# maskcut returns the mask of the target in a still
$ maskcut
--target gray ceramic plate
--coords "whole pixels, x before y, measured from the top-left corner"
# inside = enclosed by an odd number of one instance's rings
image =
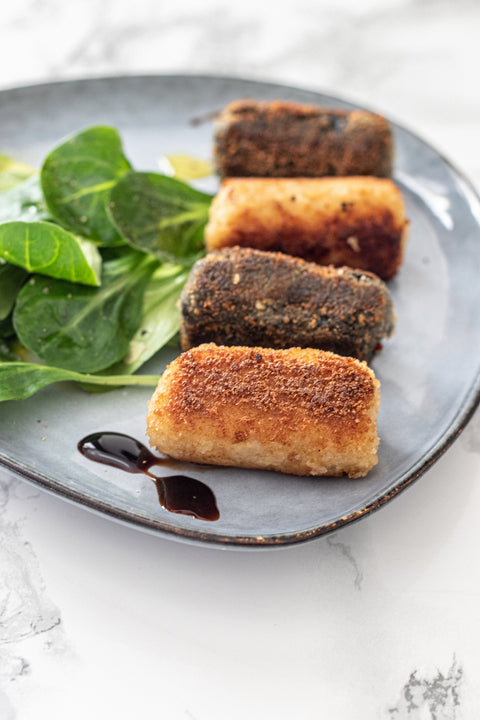
[[[379,422],[380,446],[378,466],[364,479],[304,479],[267,472],[190,466],[188,474],[205,482],[214,490],[221,518],[213,523],[167,512],[159,505],[154,484],[146,476],[129,474],[88,461],[76,450],[77,442],[88,433],[107,430],[126,433],[144,441],[146,408],[150,390],[131,389],[90,396],[69,385],[50,387],[27,401],[0,404],[0,463],[26,479],[61,496],[110,517],[167,537],[230,547],[265,547],[297,543],[327,533],[376,510],[418,478],[456,438],[479,401],[480,325],[480,201],[469,184],[433,148],[407,130],[394,124],[396,151],[395,179],[404,193],[412,228],[404,265],[390,286],[398,318],[397,331],[372,364],[383,388]],[[212,113],[229,101],[238,97],[281,98],[349,108],[349,104],[336,98],[294,88],[221,77],[168,76],[96,79],[14,89],[0,93],[0,151],[35,164],[64,137],[94,123],[114,124],[121,132],[128,156],[137,169],[157,169],[158,160],[163,154],[182,153],[208,159],[211,151]],[[160,372],[177,351],[171,348],[149,365],[147,372]]]

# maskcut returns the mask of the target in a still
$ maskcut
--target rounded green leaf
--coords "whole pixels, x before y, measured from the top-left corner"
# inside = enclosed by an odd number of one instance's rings
[[[118,229],[126,241],[133,246],[168,262],[190,264],[204,252],[204,230],[208,217],[212,196],[199,191],[180,181],[160,174],[148,172],[131,172],[119,181],[112,190],[110,200],[110,213]]]
[[[15,301],[16,295],[28,276],[28,273],[21,268],[3,262],[0,266],[0,321],[5,320],[11,312]]]
[[[97,248],[92,242],[80,238],[52,223],[43,221],[33,222],[14,221],[0,224],[0,258],[31,273],[36,273],[87,285],[100,285],[101,257]]]
[[[13,315],[14,328],[21,343],[47,364],[80,372],[96,372],[108,367],[124,357],[129,347],[129,343],[141,320],[144,288],[157,263],[139,253],[132,253],[133,257],[110,261],[104,264],[101,287],[93,288],[35,275],[23,287],[18,294]]]
[[[106,126],[94,126],[74,136],[53,150],[46,158],[41,170],[41,184],[47,206],[53,217],[61,224],[73,232],[90,238],[103,245],[114,245],[123,242],[115,228],[107,211],[110,191],[117,181],[132,168],[123,153],[121,139],[116,129]]]

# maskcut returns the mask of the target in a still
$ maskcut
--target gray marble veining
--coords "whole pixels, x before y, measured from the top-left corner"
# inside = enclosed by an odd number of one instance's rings
[[[354,574],[353,582],[354,588],[358,591],[362,589],[363,578],[364,579],[362,570],[359,568],[358,563],[353,553],[351,546],[331,536],[327,538],[327,542],[330,547],[336,549],[346,560],[352,567]]]
[[[462,666],[454,656],[451,664],[445,671],[437,670],[433,673],[422,673],[416,670],[411,673],[400,694],[400,698],[397,704],[388,710],[388,717],[392,720],[455,720],[461,716],[461,688],[464,674]]]
[[[29,657],[29,640],[41,635],[45,637],[45,646],[64,645],[60,612],[48,595],[36,555],[30,543],[23,537],[19,522],[12,522],[8,516],[9,499],[18,485],[18,481],[2,478],[0,484],[0,679],[0,719],[6,720],[11,712],[8,697],[8,687],[31,672],[31,664]]]

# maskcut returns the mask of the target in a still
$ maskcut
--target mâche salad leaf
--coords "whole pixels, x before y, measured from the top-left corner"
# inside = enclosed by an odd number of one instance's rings
[[[117,129],[106,126],[93,126],[62,142],[47,157],[39,171],[23,180],[20,172],[17,184],[0,193],[0,400],[23,399],[48,384],[72,379],[87,391],[130,385],[155,385],[159,377],[138,375],[136,371],[179,332],[180,320],[178,300],[194,261],[205,253],[203,236],[212,197],[179,180],[156,173],[134,171],[124,154]]]
[[[107,211],[110,192],[116,182],[132,168],[124,154],[119,134],[115,129],[107,126],[94,126],[74,136],[54,149],[47,157],[42,167],[40,179],[47,206],[53,217],[66,228],[75,233],[83,235],[105,246],[121,244],[122,239],[112,223]]]
[[[0,321],[5,320],[10,314],[14,305],[17,295],[20,289],[28,276],[27,272],[21,268],[3,262],[0,266]]]
[[[31,273],[41,273],[49,276],[87,285],[100,285],[101,257],[96,246],[90,241],[75,235],[55,224],[45,221],[25,222],[20,220],[0,224],[0,258],[7,262],[20,267]]]
[[[128,243],[167,262],[181,262],[191,265],[203,252],[203,233],[208,217],[212,196],[199,191],[176,179],[152,172],[131,172],[124,176],[113,188],[110,197],[110,213],[119,231]]]
[[[180,295],[189,273],[186,269],[180,266],[160,266],[152,276],[145,290],[142,316],[139,327],[131,339],[127,353],[121,361],[112,367],[108,368],[108,374],[134,372],[152,357],[158,350],[166,345],[178,332],[180,328],[180,317],[177,306]]]
[[[13,324],[20,342],[46,363],[66,369],[82,372],[95,372],[110,366],[126,354],[130,341],[140,322],[145,287],[157,263],[155,259],[139,253],[132,253],[126,256],[104,262],[101,287],[93,288],[35,275],[20,290],[13,315]]]
[[[68,381],[72,381],[83,384],[89,384],[118,387],[120,385],[156,386],[160,377],[152,375],[119,375],[111,376],[80,373],[64,369],[27,362],[0,362],[0,401],[26,399],[42,388],[53,383]]]

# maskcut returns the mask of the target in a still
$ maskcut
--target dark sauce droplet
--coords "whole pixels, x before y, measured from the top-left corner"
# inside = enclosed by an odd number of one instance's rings
[[[80,440],[77,446],[79,451],[90,460],[115,467],[130,473],[143,473],[149,476],[155,483],[160,504],[168,511],[181,514],[193,516],[202,520],[214,521],[220,517],[214,494],[206,484],[194,478],[182,475],[173,475],[165,477],[157,477],[149,471],[154,466],[167,464],[168,460],[154,456],[147,447],[135,439],[125,434],[110,432],[100,432],[91,434]]]

